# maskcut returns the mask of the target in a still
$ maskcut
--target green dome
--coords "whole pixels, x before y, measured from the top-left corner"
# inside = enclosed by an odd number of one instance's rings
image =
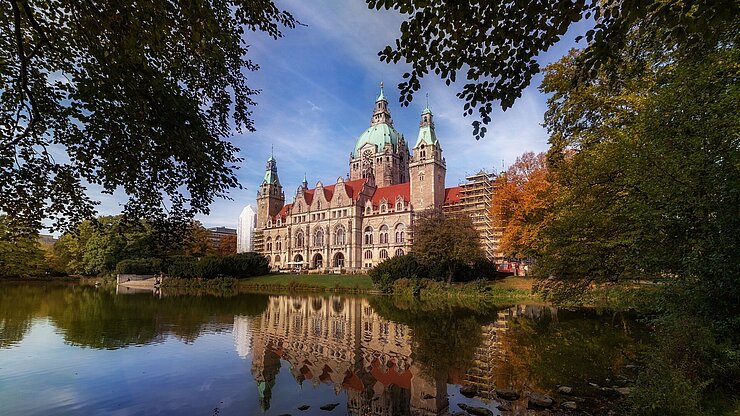
[[[354,157],[358,157],[360,148],[362,148],[365,144],[369,143],[376,146],[376,151],[383,149],[386,144],[390,143],[392,145],[394,152],[397,148],[398,142],[400,135],[393,127],[385,123],[381,123],[370,127],[360,136],[356,143],[353,154]]]

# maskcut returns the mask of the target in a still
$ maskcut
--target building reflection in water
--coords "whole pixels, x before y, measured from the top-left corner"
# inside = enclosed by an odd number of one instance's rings
[[[501,358],[500,334],[506,331],[506,321],[513,315],[541,313],[527,308],[513,308],[500,312],[498,321],[483,327],[483,343],[477,348],[474,367],[445,374],[430,375],[422,370],[420,363],[414,361],[412,334],[408,326],[384,319],[375,312],[366,299],[331,297],[300,297],[281,296],[270,298],[266,311],[259,317],[236,316],[234,324],[235,343],[238,354],[243,357],[252,352],[252,374],[258,386],[261,405],[264,411],[270,407],[271,392],[283,362],[287,362],[290,371],[297,383],[331,384],[337,393],[344,389],[348,396],[348,413],[360,415],[438,415],[448,410],[447,383],[478,385],[483,397],[491,397],[496,384],[496,364]]]

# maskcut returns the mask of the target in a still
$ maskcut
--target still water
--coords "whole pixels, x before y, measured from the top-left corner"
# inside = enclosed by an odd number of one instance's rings
[[[69,284],[7,284],[0,284],[0,415],[166,415],[281,415],[285,414],[368,415],[443,415],[460,410],[458,403],[487,408],[499,415],[494,389],[511,388],[550,394],[557,402],[576,399],[558,396],[557,386],[573,386],[580,407],[608,408],[610,402],[588,392],[589,383],[619,383],[630,378],[628,367],[640,348],[640,325],[624,314],[592,310],[560,310],[544,305],[440,305],[383,297],[232,294],[228,296],[136,293],[118,293],[114,290]],[[460,386],[474,386],[478,393],[471,399],[460,394]],[[514,410],[526,407],[526,399],[511,402]],[[337,403],[332,411],[319,408]]]

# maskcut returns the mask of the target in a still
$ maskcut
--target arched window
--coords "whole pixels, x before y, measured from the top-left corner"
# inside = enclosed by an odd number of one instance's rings
[[[266,260],[267,259],[269,264],[272,264],[272,261],[270,256],[268,256],[270,255],[266,256]]]
[[[403,209],[403,202],[404,201],[400,200],[396,202],[396,206],[395,210],[398,211],[402,211]]]
[[[388,258],[388,251],[384,249],[380,251],[379,256],[381,260],[389,259]]]
[[[373,258],[373,254],[371,250],[366,250],[364,253],[364,259],[369,260],[371,260]]]
[[[275,247],[276,251],[280,251],[282,248],[281,242],[281,238],[279,235],[275,240]]]
[[[338,254],[337,252],[334,258],[334,267],[343,267],[344,265],[344,257],[343,253],[339,252]]]
[[[368,215],[372,214],[372,207],[371,205],[367,205],[365,211],[366,215]]]
[[[365,228],[364,235],[364,244],[373,244],[373,232],[372,227],[369,226]]]
[[[278,265],[280,264],[281,259],[279,255],[276,255],[274,261],[275,264]]]
[[[340,226],[336,229],[335,236],[335,244],[338,245],[342,245],[346,244],[345,239],[345,232],[344,228]]]
[[[379,231],[380,235],[379,236],[379,240],[380,244],[387,244],[388,242],[388,229],[387,225],[382,225]]]
[[[302,232],[299,232],[296,236],[296,247],[299,248],[303,248],[304,244],[304,236]]]
[[[266,251],[272,251],[272,239],[271,237],[267,237],[266,242]]]
[[[279,228],[282,224],[281,218],[278,218],[277,221],[277,225]]]
[[[386,213],[387,211],[387,204],[384,202],[382,202],[380,208],[380,213]]]
[[[400,248],[396,250],[395,255],[396,256],[403,256],[404,254],[404,253],[403,249],[400,249]]]
[[[318,247],[323,247],[324,243],[324,233],[322,229],[319,229],[316,231],[314,245]]]
[[[405,241],[405,234],[404,236],[405,225],[403,224],[398,224],[395,228],[395,242],[398,243],[404,243]]]

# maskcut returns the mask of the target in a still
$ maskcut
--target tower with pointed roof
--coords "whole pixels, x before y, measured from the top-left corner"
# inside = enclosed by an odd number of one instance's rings
[[[408,182],[408,172],[409,152],[403,135],[397,132],[394,126],[383,89],[383,85],[381,82],[379,95],[376,100],[369,127],[357,140],[354,149],[349,158],[350,180],[373,177],[377,186],[382,187]]]
[[[445,188],[446,166],[445,160],[442,156],[442,150],[434,129],[433,115],[428,105],[422,110],[418,137],[413,149],[413,154],[409,166],[411,204],[415,211],[422,211],[431,209],[441,210],[445,197]]]
[[[285,198],[283,190],[278,177],[277,166],[274,156],[272,153],[267,162],[265,173],[257,195],[257,203],[258,207],[257,214],[257,228],[264,228],[270,218],[278,214],[285,204]]]

